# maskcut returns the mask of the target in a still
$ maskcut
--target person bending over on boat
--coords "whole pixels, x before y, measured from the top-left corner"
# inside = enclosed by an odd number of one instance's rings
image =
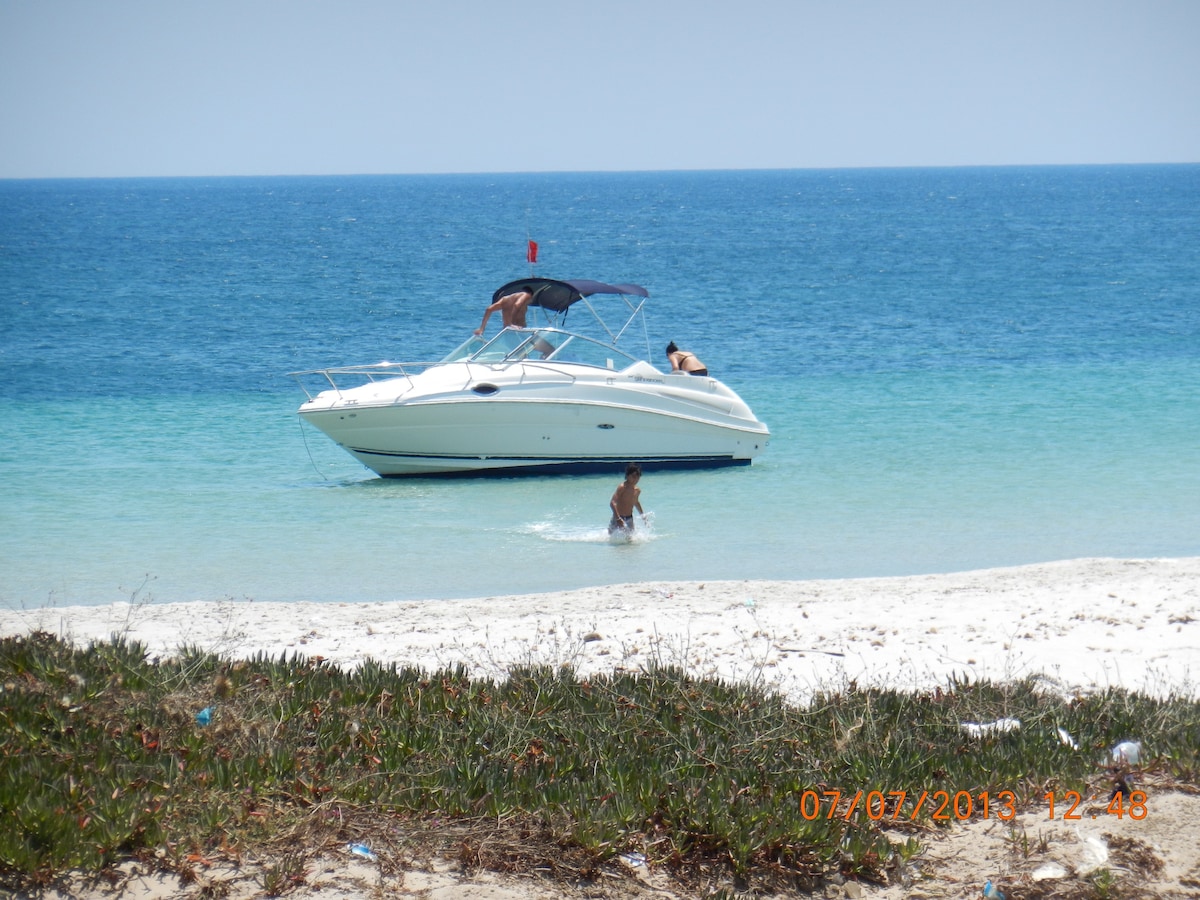
[[[515,326],[521,328],[526,327],[526,310],[534,295],[528,289],[508,294],[489,305],[485,311],[481,325],[474,333],[482,337],[491,314],[497,311],[501,313],[503,327]]]
[[[698,376],[708,376],[708,370],[695,354],[680,350],[673,341],[668,344],[666,351],[667,357],[671,364],[672,371],[679,371]]]
[[[634,509],[644,518],[645,514],[640,503],[640,490],[637,486],[641,476],[641,467],[636,463],[628,463],[626,470],[625,479],[616,489],[610,501],[612,516],[608,529],[609,535],[619,533],[630,534],[635,530]]]

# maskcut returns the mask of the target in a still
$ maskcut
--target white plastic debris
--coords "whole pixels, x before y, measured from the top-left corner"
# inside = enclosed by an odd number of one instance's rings
[[[1021,726],[1020,720],[1013,718],[1003,718],[987,723],[981,723],[963,722],[960,727],[967,735],[973,738],[981,738],[1009,732],[1019,730]]]
[[[1112,759],[1113,763],[1135,765],[1139,764],[1142,747],[1140,741],[1123,741],[1115,746],[1112,750]]]
[[[1058,726],[1057,731],[1061,743],[1071,749],[1078,750],[1079,748],[1078,744],[1068,731]]]
[[[1030,877],[1035,881],[1057,879],[1065,877],[1069,874],[1067,869],[1062,865],[1056,862],[1047,862],[1032,871]]]
[[[1106,865],[1109,857],[1107,844],[1101,837],[1094,835],[1087,836],[1079,835],[1082,846],[1079,856],[1079,861],[1075,868],[1075,873],[1079,875],[1086,875]]]

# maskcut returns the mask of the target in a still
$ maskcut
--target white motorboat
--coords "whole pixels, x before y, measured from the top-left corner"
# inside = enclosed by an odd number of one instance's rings
[[[646,469],[745,465],[768,447],[769,431],[735,392],[714,377],[665,372],[618,346],[639,321],[645,336],[644,309],[648,292],[639,285],[529,278],[508,283],[496,291],[494,299],[525,289],[534,295],[527,311],[545,322],[533,327],[506,327],[490,341],[474,336],[438,363],[385,363],[293,373],[309,398],[298,409],[299,415],[380,476],[615,472],[634,461]],[[582,307],[592,312],[594,336],[565,328],[567,311]],[[612,331],[593,304],[602,298],[622,309],[623,326]]]

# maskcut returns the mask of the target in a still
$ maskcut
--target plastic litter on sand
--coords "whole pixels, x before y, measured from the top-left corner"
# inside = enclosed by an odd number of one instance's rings
[[[969,736],[975,738],[987,737],[1018,730],[1021,726],[1020,720],[1013,718],[1002,718],[993,722],[985,723],[977,723],[967,722],[961,723],[962,730]]]

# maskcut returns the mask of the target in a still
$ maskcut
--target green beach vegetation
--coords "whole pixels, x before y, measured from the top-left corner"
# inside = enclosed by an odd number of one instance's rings
[[[1116,690],[1063,698],[1031,679],[1005,684],[960,681],[923,694],[849,686],[798,705],[759,687],[692,677],[674,667],[582,677],[569,667],[517,667],[501,680],[472,680],[463,669],[428,671],[367,663],[350,672],[301,655],[233,660],[185,647],[173,659],[150,659],[145,647],[118,636],[81,648],[44,633],[0,638],[0,890],[34,893],[82,873],[102,879],[130,858],[192,880],[205,860],[272,859],[261,880],[264,894],[280,895],[304,881],[307,858],[361,841],[383,865],[400,865],[418,848],[451,854],[470,867],[538,871],[567,880],[589,879],[625,858],[660,867],[699,896],[763,889],[815,889],[831,877],[880,882],[903,879],[924,833],[966,813],[1003,820],[1005,811],[1076,791],[1136,814],[1137,788],[1145,782],[1200,787],[1200,703],[1177,695],[1157,698]],[[1112,761],[1112,747],[1131,738],[1142,743],[1137,773]],[[1005,723],[1003,727],[964,729],[963,723]]]

